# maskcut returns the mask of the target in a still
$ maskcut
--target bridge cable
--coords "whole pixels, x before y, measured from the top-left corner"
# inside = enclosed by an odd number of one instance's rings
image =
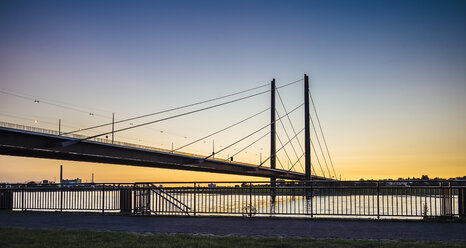
[[[279,164],[283,171],[284,170],[285,170],[283,165],[281,161],[278,156],[276,157]]]
[[[291,168],[288,169],[288,172],[292,170],[295,166],[301,159],[305,154],[305,152],[303,151],[301,156],[299,156],[298,160],[294,163],[292,164]],[[314,172],[314,174],[317,175],[317,174],[315,170],[314,165],[311,161],[311,175],[313,170]],[[321,165],[320,166],[320,162],[318,158],[318,163],[322,173],[323,173],[324,178],[325,177],[325,173],[324,175]],[[315,153],[316,153],[312,142],[311,140],[311,145],[313,148]],[[303,169],[302,167],[303,171],[305,171],[304,168]]]
[[[4,89],[0,88],[0,93],[6,94],[27,100],[36,101],[36,100],[42,103],[66,109],[71,110],[82,113],[91,114],[94,116],[96,116],[107,119],[112,117],[98,114],[94,110],[105,112],[111,112],[111,111],[100,109],[95,109],[91,111],[87,111],[79,109],[83,107],[71,104],[52,100],[48,99],[48,100],[42,97],[36,97],[32,95],[24,93],[17,91]],[[80,131],[85,131],[93,128],[84,128],[84,129],[73,126],[61,124],[62,127],[69,127],[77,130],[70,132],[64,132],[60,135],[65,135],[73,133]],[[119,136],[127,139],[131,139],[136,140],[136,139],[123,136]],[[155,131],[152,128],[144,127],[153,131]],[[55,125],[55,123],[47,122],[50,124]],[[94,128],[101,127],[100,124],[99,126],[93,127]],[[40,121],[43,123],[47,123],[46,121]],[[92,108],[84,107],[85,108],[91,109]],[[24,119],[23,117],[18,119]],[[55,104],[54,102],[59,102]],[[14,93],[7,92],[9,91]],[[13,117],[16,118],[18,117]]]
[[[219,97],[214,98],[206,100],[177,107],[152,113],[124,119],[122,120],[117,121],[98,125],[66,133],[63,135],[71,134],[77,132],[84,131],[92,129],[120,123],[129,121],[143,118],[155,115],[157,115],[174,111],[202,104],[222,99],[237,95],[258,89],[266,86],[269,84],[266,84],[262,85],[245,90],[239,92],[233,93]],[[266,90],[268,91],[262,92],[264,93],[269,91],[271,90]]]
[[[286,149],[283,149],[287,158],[288,158],[288,160],[291,164],[291,159]],[[280,145],[283,146],[283,144],[277,132],[276,136],[279,141]],[[293,142],[289,142],[290,144]]]
[[[314,146],[312,140],[311,141],[311,146],[314,151],[315,155],[316,153],[317,163],[318,163],[323,176],[324,177],[325,177],[325,173],[322,167],[321,163]],[[303,153],[299,158],[297,155],[298,160],[294,163],[288,171],[291,171],[294,167],[301,159],[304,155],[304,150]],[[282,146],[283,147],[279,149],[279,151],[287,145],[289,143],[291,143],[291,139],[287,140],[289,141],[284,145],[283,144],[281,141],[279,136],[277,134],[277,137],[279,141]],[[312,163],[311,164],[311,169],[314,169],[314,173],[316,173],[314,167]],[[296,135],[292,138],[293,139],[298,136],[298,134],[294,134]],[[301,164],[301,167],[304,171],[304,169]],[[287,153],[288,159],[290,159],[288,155]],[[285,152],[286,154],[286,150],[285,148]],[[278,152],[278,151],[276,152],[277,154]],[[271,157],[267,158],[270,159],[270,158]],[[302,130],[301,131],[302,133]]]
[[[313,143],[311,139],[311,146],[313,150],[315,155],[316,155],[317,161],[322,173],[323,177],[325,177],[325,173],[322,166],[318,155],[316,151],[314,143]]]
[[[277,89],[277,93],[279,97],[281,104],[285,111],[286,113],[286,108],[284,104],[284,102],[281,96],[279,91]],[[288,120],[292,129],[294,134],[296,135],[296,132],[293,124],[291,120],[288,115]],[[304,155],[304,150],[299,139],[297,139],[298,145],[299,145],[301,150],[303,153]],[[321,172],[322,172],[324,176],[324,174],[319,160],[318,161],[320,169],[321,167]],[[315,168],[313,168],[312,162],[311,164],[311,169],[314,169],[315,174]],[[315,153],[318,154],[315,152],[315,148],[313,147]],[[302,168],[302,164],[300,162],[300,164]],[[312,144],[312,139],[311,141],[311,146]],[[292,168],[294,167],[293,165]]]
[[[61,101],[59,101],[42,97],[38,97],[38,96],[14,90],[4,88],[0,88],[0,91],[5,91],[1,93],[7,94],[28,100],[36,100],[40,102],[45,102],[48,104],[50,104],[58,107],[67,108],[71,110],[74,110],[85,113],[88,113],[93,112],[91,113],[99,112],[112,113],[112,111],[110,111],[94,107],[85,106],[81,106]],[[111,117],[112,116],[101,115],[99,116],[107,118]]]
[[[8,95],[13,96],[24,99],[34,101],[38,101],[38,102],[50,105],[57,107],[64,108],[66,109],[75,111],[88,114],[93,113],[88,111],[78,109],[78,108],[67,106],[62,105],[50,102],[51,101],[44,101],[43,99],[39,98],[34,98],[32,97],[19,95],[18,93],[14,93],[8,92],[2,89],[0,89],[0,93]],[[102,118],[107,118],[109,117],[98,114],[93,114],[94,116],[98,116]],[[26,95],[26,94],[21,93],[21,94]]]
[[[288,133],[282,120],[280,118],[281,125],[288,139],[289,141],[290,139],[290,137]],[[290,144],[294,153],[297,158],[299,157],[293,144],[293,142],[290,143]],[[304,169],[301,162],[299,162],[302,169],[304,170]],[[277,116],[280,117],[279,113],[278,112],[277,110],[276,112]],[[290,161],[291,163],[291,158]]]
[[[271,125],[271,123],[270,123],[266,125],[253,132],[238,140],[227,146],[216,152],[215,152],[208,156],[204,158],[204,160],[209,158],[216,154],[217,154],[240,142],[253,135],[257,133]],[[296,107],[287,114],[290,114],[305,104],[303,103]],[[276,123],[279,120],[275,120]]]
[[[304,78],[303,78],[296,80],[292,82],[288,83],[287,84],[276,87],[276,89],[278,89],[286,87],[294,84],[304,80]]]
[[[68,145],[77,143],[81,141],[90,139],[109,134],[123,131],[128,130],[147,125],[175,118],[195,113],[214,108],[225,105],[243,100],[259,95],[263,94],[268,92],[269,90],[265,91],[264,91],[243,97],[225,102],[214,105],[191,111],[171,116],[140,124],[128,127],[113,131],[102,133],[98,135],[94,135],[89,137],[76,140],[74,140],[62,142],[62,145]]]
[[[177,151],[191,145],[203,140],[217,134],[226,130],[242,123],[265,112],[266,111],[267,111],[271,108],[267,108],[267,109],[261,111],[244,119],[229,126],[215,132],[198,139],[189,143],[178,148],[173,150],[174,151],[172,152]]]
[[[316,136],[317,141],[323,158],[324,160],[324,162],[330,177],[331,178],[332,176],[327,163],[326,159],[324,155],[322,146],[321,145],[320,140],[315,128],[314,123],[311,116],[310,117],[311,125],[314,131],[314,133]],[[318,155],[316,151],[315,152],[315,147],[313,147],[315,153],[318,160],[319,161]]]
[[[327,144],[322,128],[319,117],[318,116],[315,105],[313,99],[312,95],[309,91],[309,95],[313,106],[314,111],[316,115],[319,126],[322,136],[326,149],[329,159],[331,165],[335,176],[335,179],[337,179],[337,175],[336,175],[332,159],[331,158]]]
[[[284,106],[284,101],[282,99],[279,91],[277,90],[276,89],[277,95],[278,95],[282,106],[285,112],[287,111],[285,105]],[[296,134],[296,132],[293,124],[291,120],[288,115],[288,118],[287,118],[292,128],[294,134]],[[298,144],[300,147],[302,152],[304,152],[304,150],[298,138],[297,140]]]
[[[268,132],[251,143],[234,154],[228,158],[227,157],[226,161],[230,159],[230,158],[234,158],[237,155],[242,152],[246,149],[253,145],[265,137],[270,134],[270,131]]]
[[[71,134],[77,132],[84,131],[92,129],[120,123],[151,116],[169,112],[186,108],[218,100],[230,97],[241,94],[268,86],[270,84],[266,83],[268,84],[264,84],[248,89],[234,93],[228,94],[223,96],[210,99],[194,103],[165,110],[152,113],[134,117],[128,118],[111,123],[113,122],[111,122],[90,127],[65,133],[63,135]],[[304,79],[300,79],[281,86],[279,88],[287,87],[288,86],[296,83],[303,80]],[[269,89],[267,92],[270,91]]]
[[[285,112],[286,112],[286,107],[280,93],[278,89],[276,91],[282,106]],[[293,132],[296,136],[296,131],[292,122],[289,116],[287,116],[288,122],[289,122]],[[298,144],[303,154],[304,154],[304,150],[298,138],[297,140]],[[284,125],[282,121],[282,126],[284,129],[286,136],[287,136],[289,140],[290,138],[287,131],[286,130]],[[296,150],[292,142],[291,144],[296,157],[298,157]],[[304,172],[303,164],[302,166],[302,164],[299,157],[299,159],[297,161],[300,165]],[[291,168],[294,168],[294,164],[293,164]],[[279,115],[278,113],[277,111],[277,115]]]
[[[325,177],[325,174],[323,169],[321,165],[321,163],[319,157],[316,156],[318,164],[321,170],[323,177]],[[313,168],[315,175],[317,175],[316,171],[315,170],[314,165],[311,161],[311,173]],[[314,147],[312,140],[311,142],[311,146],[314,151],[315,154],[317,155],[315,148],[315,145]],[[293,168],[294,168],[294,167],[296,163],[291,167],[291,169],[289,171]],[[304,156],[304,151],[303,154],[300,158],[303,156]]]
[[[314,174],[314,175],[318,176],[318,175],[316,171],[313,163],[311,161],[311,175],[313,170]],[[291,167],[288,171],[289,172],[292,170],[297,163],[299,161],[296,161]],[[299,159],[300,159],[305,155],[304,151],[303,153],[300,157]]]
[[[36,101],[36,100],[42,103],[54,106],[87,114],[90,114],[107,119],[109,116],[102,115],[98,114],[95,110],[106,112],[111,112],[107,110],[98,109],[94,108],[94,110],[88,111],[80,109],[81,107],[71,104],[52,100],[48,100],[44,98],[24,93],[17,91],[0,88],[0,93],[13,96],[27,100]],[[229,97],[247,92],[268,86],[268,83],[262,85],[238,92],[215,98],[191,104],[170,109],[154,113],[136,117],[129,118],[111,123],[111,122],[86,128],[81,128],[74,131],[68,132],[64,132],[63,135],[65,135],[97,128],[128,121],[153,115],[160,114],[181,109],[184,108],[201,104]],[[304,79],[300,79],[281,86],[279,88],[285,87],[296,83]],[[85,108],[91,109],[93,108],[86,107]]]
[[[274,153],[276,154],[280,151],[290,142],[295,138],[303,131],[304,131],[304,128],[302,129],[290,140],[286,143],[279,149]],[[262,167],[263,164],[268,161],[271,157],[270,155],[269,157],[260,164],[259,164],[258,168]]]
[[[286,113],[286,107],[279,91],[277,89],[277,93],[278,95],[282,106]],[[288,115],[288,122],[289,122],[293,132],[296,136],[296,131],[294,127],[293,123]],[[298,138],[297,141],[297,142],[303,154],[304,154],[304,150]],[[292,144],[296,157],[297,155],[297,153],[293,145]],[[300,164],[301,168],[303,167],[301,162],[302,161],[298,160],[299,164]],[[292,168],[295,166],[293,165],[291,168]],[[287,135],[289,138],[288,134]],[[312,168],[312,163],[311,166]],[[285,131],[286,133],[286,130]]]
[[[0,93],[10,95],[27,100],[31,100],[38,101],[41,103],[48,104],[54,106],[63,108],[79,112],[88,114],[92,114],[93,116],[97,116],[108,120],[112,116],[106,116],[97,114],[95,110],[103,112],[112,113],[111,111],[100,109],[94,109],[88,112],[80,109],[92,109],[88,107],[83,107],[75,105],[68,103],[62,102],[49,99],[48,100],[42,97],[35,97],[35,96],[17,91],[5,89],[0,88]],[[106,126],[104,125],[100,125],[90,128],[79,128],[74,126],[66,125],[62,125],[62,127],[69,127],[76,130],[69,132],[62,132],[61,136],[62,135],[72,134],[76,132],[89,130],[91,129]],[[155,129],[148,127],[143,127],[152,131],[156,131]],[[135,138],[130,138],[123,136],[119,136],[127,139],[131,139],[136,140]],[[55,123],[50,123],[49,121],[48,125],[49,124],[55,125]],[[47,123],[48,122],[40,121],[43,123]],[[67,105],[72,106],[72,107],[65,106]],[[119,122],[113,122],[118,124]],[[126,116],[125,118],[130,118]],[[7,92],[9,91],[14,93]],[[53,103],[57,102],[59,103]]]
[[[301,159],[305,154],[304,152],[301,154],[302,155],[298,157],[297,161],[292,164],[292,166],[287,170],[290,171],[294,168],[294,167]]]

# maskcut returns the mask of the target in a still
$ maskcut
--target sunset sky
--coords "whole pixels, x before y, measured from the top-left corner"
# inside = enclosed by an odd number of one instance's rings
[[[64,132],[111,121],[113,111],[117,120],[163,110],[236,92],[269,83],[275,77],[278,86],[303,78],[304,72],[311,76],[311,89],[337,176],[348,180],[430,176],[447,178],[466,175],[466,1],[182,1],[0,1],[0,121],[57,130],[60,118]],[[60,163],[64,166],[64,177],[90,179],[93,172],[98,182],[259,180],[266,179],[173,170],[4,156],[0,156],[0,182],[23,182],[31,180],[58,180]],[[129,131],[115,134],[117,140],[169,149],[183,145],[269,107],[270,96],[265,94],[241,102]],[[270,116],[265,113],[237,128],[213,137],[217,150],[268,123]],[[288,111],[304,102],[302,81],[279,90]],[[238,156],[237,160],[258,164],[261,156],[267,159],[269,150],[268,137]],[[212,151],[212,137],[182,151],[209,155]],[[304,127],[303,108],[289,115],[297,131]],[[245,146],[246,142],[218,156],[226,157]],[[281,126],[277,124],[278,135],[283,141],[287,140]],[[109,131],[108,127],[82,134],[88,135]],[[163,115],[136,121],[132,124],[158,119]],[[278,155],[285,167],[287,159],[283,153]],[[127,127],[129,122],[116,127]]]

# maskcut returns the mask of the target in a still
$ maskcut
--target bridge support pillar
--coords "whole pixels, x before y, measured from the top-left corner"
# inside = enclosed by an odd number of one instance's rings
[[[271,82],[271,129],[270,134],[271,138],[270,143],[270,167],[273,169],[277,168],[276,167],[276,129],[275,108],[275,80],[274,78]],[[275,177],[271,177],[271,190],[270,190],[272,205],[275,204],[276,192],[276,179]]]

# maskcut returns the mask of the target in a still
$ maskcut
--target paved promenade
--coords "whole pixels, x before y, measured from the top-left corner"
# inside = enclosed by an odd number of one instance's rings
[[[466,241],[466,223],[419,222],[409,221],[378,221],[356,220],[324,220],[263,218],[203,217],[155,217],[100,215],[88,214],[64,213],[14,212],[0,212],[0,227],[12,227],[50,229],[78,229],[119,231],[145,233],[157,233],[172,234],[176,233],[193,234],[221,235],[256,236],[303,237],[325,239],[333,238],[346,239],[402,240]]]

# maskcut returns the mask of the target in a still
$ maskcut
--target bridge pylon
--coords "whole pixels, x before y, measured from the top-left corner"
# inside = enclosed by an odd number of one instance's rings
[[[272,169],[276,169],[276,122],[275,115],[276,117],[275,100],[275,92],[276,88],[275,83],[275,79],[272,79],[271,84],[271,122],[270,129],[271,127],[270,136],[271,136],[270,143],[270,168]],[[276,203],[275,202],[276,188],[276,177],[271,177],[271,196],[272,204]]]
[[[306,187],[310,187],[311,182],[312,178],[311,163],[311,153],[310,120],[309,95],[309,78],[307,74],[304,74],[304,106],[305,134],[305,173]],[[306,194],[309,198],[310,194],[309,190],[307,190]]]

